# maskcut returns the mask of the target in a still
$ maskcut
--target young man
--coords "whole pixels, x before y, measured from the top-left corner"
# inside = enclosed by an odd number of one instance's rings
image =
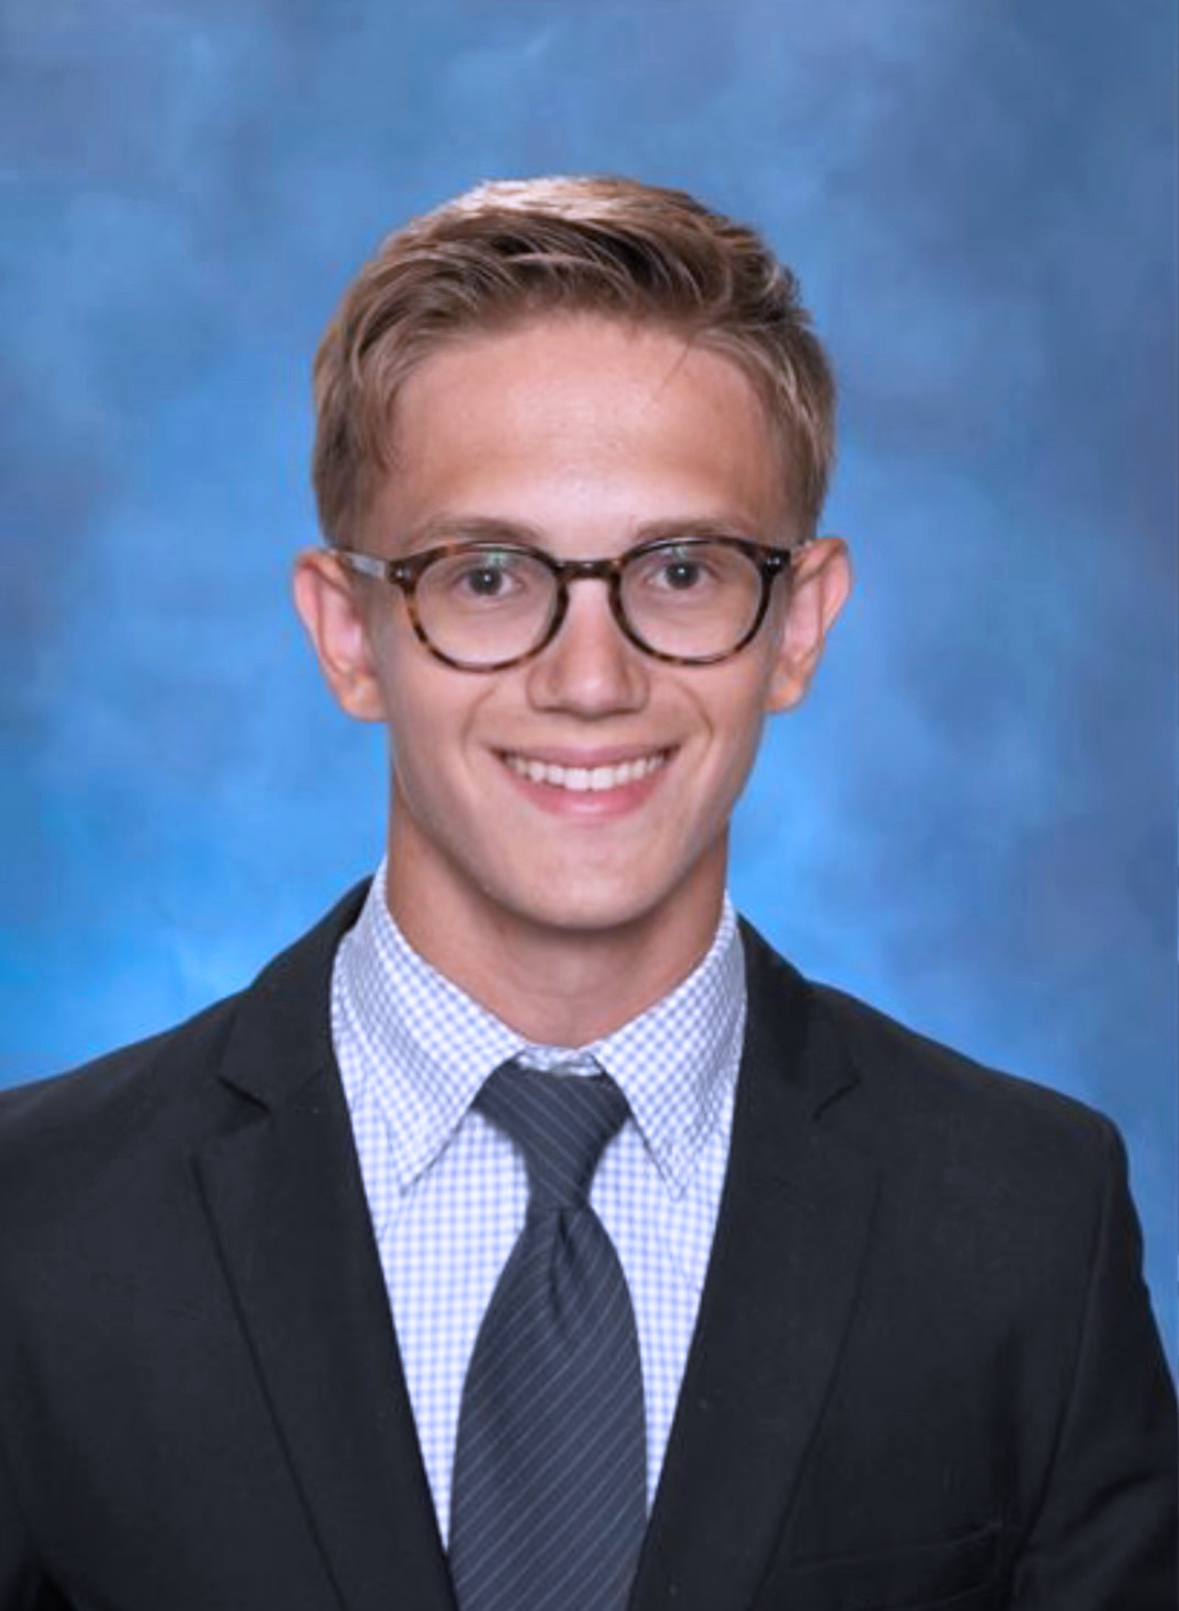
[[[327,546],[298,559],[295,596],[329,685],[347,713],[389,727],[392,807],[384,866],[239,997],[68,1078],[6,1095],[0,1113],[0,1608],[99,1607],[120,1611],[619,1611],[922,1607],[1161,1611],[1175,1604],[1174,1404],[1145,1293],[1121,1147],[1109,1123],[1061,1097],[987,1072],[797,974],[734,916],[725,896],[727,827],[766,718],[803,698],[850,583],[844,544],[816,533],[833,441],[831,376],[789,276],[755,236],[681,195],[619,180],[554,180],[485,186],[392,236],[350,289],[317,357],[315,481]]]

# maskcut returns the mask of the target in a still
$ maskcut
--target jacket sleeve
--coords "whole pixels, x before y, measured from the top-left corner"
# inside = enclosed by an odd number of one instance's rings
[[[1178,1535],[1175,1395],[1141,1273],[1141,1234],[1128,1189],[1124,1147],[1112,1125],[1105,1125],[1105,1190],[1091,1262],[1082,1334],[1077,1352],[1071,1391],[1048,1481],[1014,1574],[1013,1611],[1177,1611]]]

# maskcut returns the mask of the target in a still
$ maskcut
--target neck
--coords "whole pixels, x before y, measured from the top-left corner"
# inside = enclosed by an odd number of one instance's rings
[[[656,910],[609,929],[578,931],[532,922],[483,901],[449,902],[436,887],[429,903],[416,900],[399,878],[395,857],[390,855],[385,898],[403,936],[431,966],[532,1043],[575,1049],[608,1035],[666,996],[692,972],[707,952],[715,936],[723,897],[723,879],[707,903],[697,894],[690,907],[684,890]]]

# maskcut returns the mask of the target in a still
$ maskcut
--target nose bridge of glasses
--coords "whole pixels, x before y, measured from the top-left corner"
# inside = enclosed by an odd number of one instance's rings
[[[573,601],[568,584],[577,581],[589,580],[602,582],[606,588],[604,603],[620,639],[643,648],[627,619],[623,603],[621,580],[627,556],[605,558],[561,560],[545,555],[546,563],[555,584],[552,613],[540,648],[545,649],[558,638],[568,646],[568,625],[571,608],[575,622],[592,620],[597,612],[591,603],[588,618]],[[576,632],[579,639],[582,627]]]
[[[550,567],[556,584],[553,619],[550,628],[550,638],[555,637],[567,618],[570,602],[569,585],[573,582],[587,580],[600,581],[606,585],[610,613],[626,635],[630,636],[623,610],[621,594],[621,579],[623,560],[616,558],[550,560]]]
[[[577,559],[558,561],[555,568],[558,576],[566,584],[573,581],[590,579],[603,581],[609,584],[614,584],[619,576],[622,562],[617,559],[604,558],[600,559]]]

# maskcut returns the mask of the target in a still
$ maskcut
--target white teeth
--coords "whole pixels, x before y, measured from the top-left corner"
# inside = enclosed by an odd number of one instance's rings
[[[602,792],[641,780],[665,764],[668,752],[663,751],[616,765],[600,765],[592,768],[563,766],[509,753],[503,758],[515,772],[533,782],[547,784],[574,792]]]

